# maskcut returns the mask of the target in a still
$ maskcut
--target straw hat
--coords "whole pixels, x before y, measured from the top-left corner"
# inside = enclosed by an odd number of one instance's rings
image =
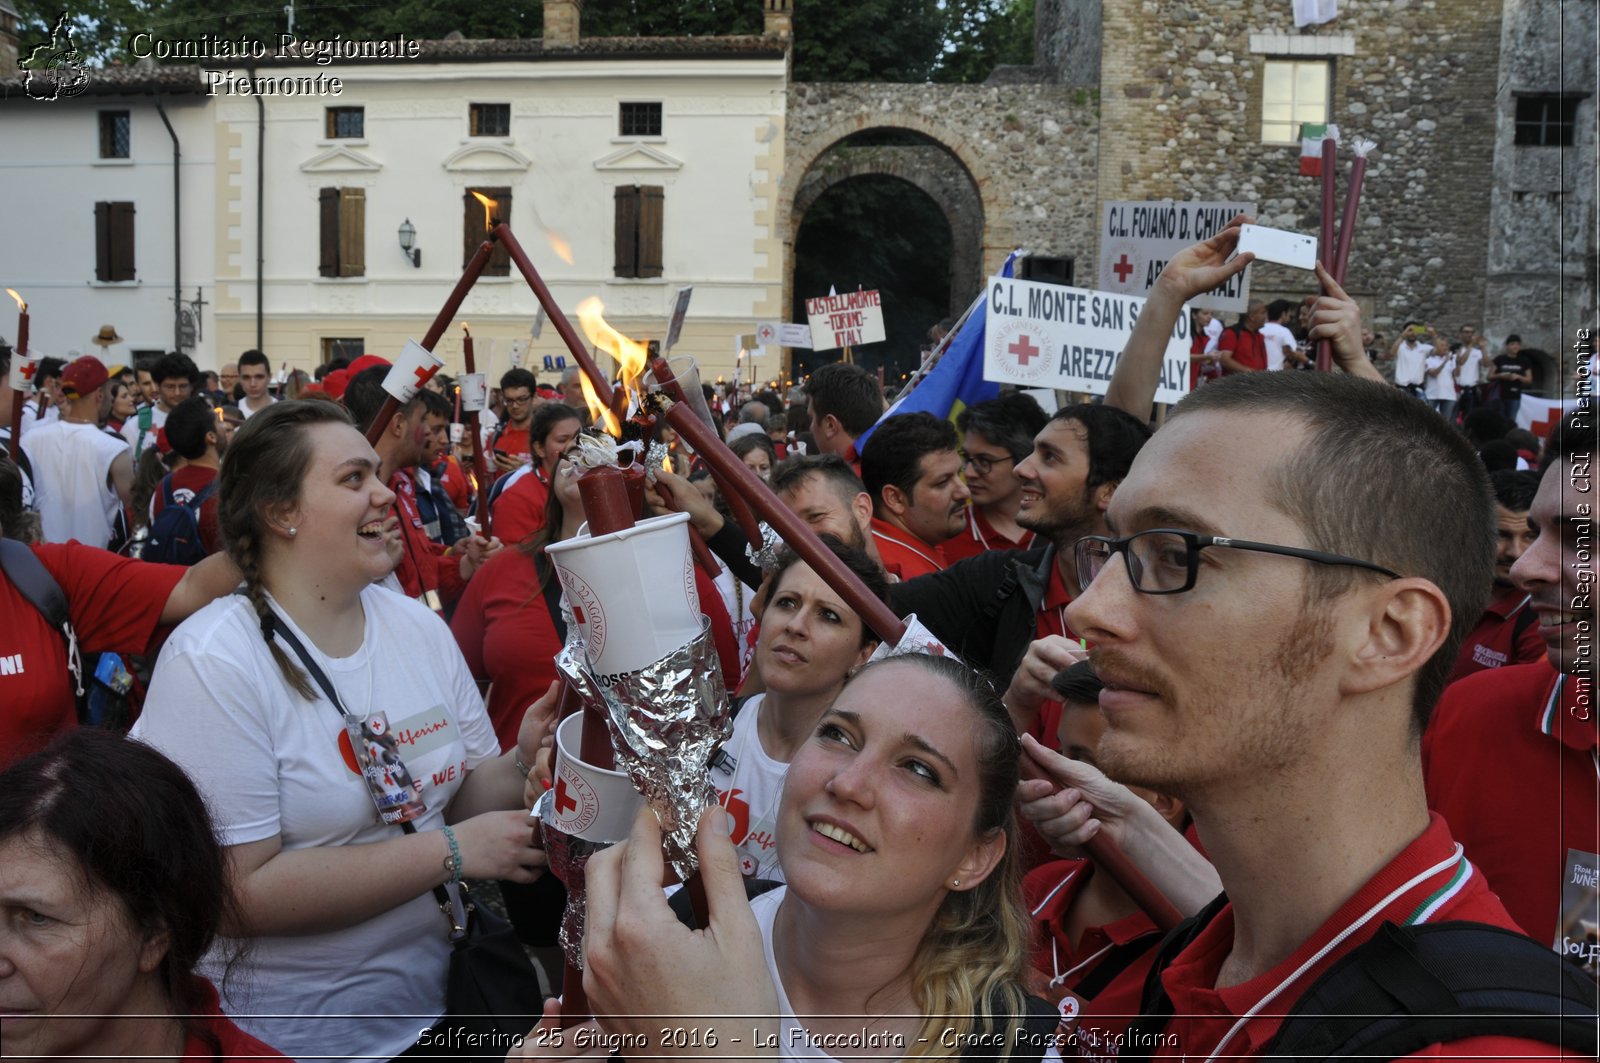
[[[95,345],[106,347],[124,342],[123,338],[118,335],[114,326],[108,324],[100,327],[99,332],[91,341]]]

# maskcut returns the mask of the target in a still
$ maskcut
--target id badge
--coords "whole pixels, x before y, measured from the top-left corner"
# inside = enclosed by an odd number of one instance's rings
[[[380,711],[364,717],[346,716],[345,726],[362,778],[366,783],[382,823],[393,825],[415,820],[427,810],[421,795],[422,783],[412,777],[399,754],[397,741],[391,733],[386,713]]]

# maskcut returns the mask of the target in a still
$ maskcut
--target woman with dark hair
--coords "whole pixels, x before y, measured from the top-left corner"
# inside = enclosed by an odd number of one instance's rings
[[[729,443],[729,447],[740,460],[765,482],[770,482],[772,468],[777,462],[776,450],[771,440],[763,431],[740,435]]]
[[[710,778],[719,802],[729,812],[731,836],[747,876],[781,880],[775,827],[779,798],[791,760],[845,684],[878,646],[877,639],[845,601],[794,551],[784,546],[755,609],[761,625],[753,658],[765,689],[740,705],[732,732],[712,766]],[[826,534],[821,539],[883,602],[888,600],[888,580],[881,567],[866,554]]]
[[[181,770],[155,750],[104,731],[82,729],[0,773],[0,902],[6,917],[0,924],[0,1010],[6,1058],[124,1058],[228,1061],[281,1056],[222,1016],[215,987],[194,972],[232,906],[224,860],[201,797]]]
[[[710,903],[711,932],[688,930],[649,885],[660,880],[659,830],[648,813],[639,817],[629,841],[595,856],[587,866],[588,910],[585,987],[607,1033],[644,1034],[648,1026],[631,1011],[695,1017],[695,1034],[718,1046],[729,1036],[758,1037],[781,1057],[955,1057],[967,1052],[1022,1061],[1051,1055],[1056,1012],[1025,992],[1030,926],[1020,898],[1014,793],[1018,779],[1019,742],[1009,716],[989,681],[952,658],[907,654],[866,665],[845,687],[797,752],[787,774],[777,818],[778,849],[786,884],[746,902],[733,854],[717,836],[719,814],[703,819],[698,840],[701,874]],[[522,1051],[527,1058],[541,1054],[530,1037]],[[543,1025],[554,1025],[555,1003],[550,1002]]]
[[[162,652],[135,735],[171,755],[205,791],[229,858],[241,914],[223,932],[253,939],[246,977],[224,987],[224,1009],[246,1029],[298,1057],[350,1056],[385,1059],[459,1033],[458,1021],[443,1014],[452,918],[441,912],[432,891],[469,877],[534,881],[544,863],[521,806],[527,769],[539,749],[549,702],[528,708],[516,747],[502,755],[476,685],[442,621],[429,608],[377,584],[394,566],[385,538],[395,496],[377,477],[379,458],[338,405],[322,400],[286,400],[259,409],[236,434],[221,463],[219,522],[227,549],[244,575],[244,590],[203,610],[175,632]]]

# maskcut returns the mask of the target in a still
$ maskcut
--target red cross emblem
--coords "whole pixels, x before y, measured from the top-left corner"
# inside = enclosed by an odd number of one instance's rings
[[[563,777],[557,781],[555,796],[555,811],[559,814],[566,811],[574,811],[579,807],[578,802],[567,794],[566,782]]]
[[[24,364],[21,368],[22,375],[25,382],[31,383],[36,373],[38,366],[38,361],[31,361]]]
[[[419,388],[427,383],[437,370],[438,366],[433,366],[419,365],[414,370],[414,374],[416,378],[416,383]]]
[[[1033,345],[1024,333],[1018,337],[1017,341],[1013,343],[1007,348],[1009,352],[1016,356],[1020,365],[1026,367],[1031,359],[1040,353],[1040,349]]]
[[[1112,266],[1112,271],[1116,273],[1120,283],[1126,283],[1129,275],[1134,272],[1135,267],[1129,260],[1125,252],[1121,256],[1119,261]]]
[[[1529,428],[1536,439],[1544,440],[1554,427],[1564,417],[1565,412],[1561,406],[1557,405],[1551,407],[1543,418],[1531,421]]]

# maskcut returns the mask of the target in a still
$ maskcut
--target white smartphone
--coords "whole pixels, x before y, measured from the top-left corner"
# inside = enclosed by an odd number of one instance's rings
[[[1318,238],[1289,231],[1250,224],[1241,225],[1237,253],[1252,252],[1258,261],[1268,261],[1310,271],[1314,269],[1317,258]]]

